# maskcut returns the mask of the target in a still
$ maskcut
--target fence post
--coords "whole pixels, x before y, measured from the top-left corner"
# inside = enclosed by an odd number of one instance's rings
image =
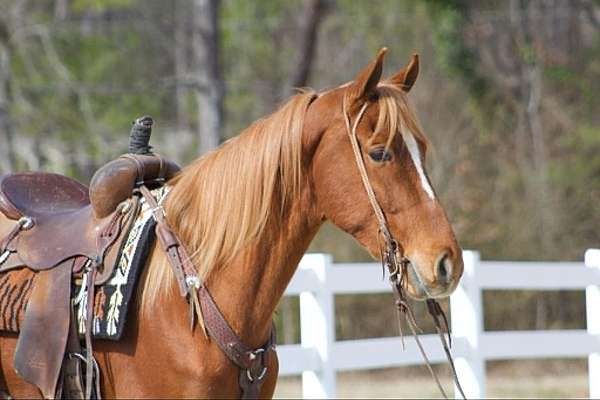
[[[314,288],[312,292],[301,292],[300,297],[301,343],[302,347],[313,348],[317,351],[320,361],[320,369],[316,371],[304,371],[302,375],[302,384],[303,398],[332,398],[336,396],[336,376],[331,359],[332,349],[335,339],[334,297],[327,284],[327,275],[332,263],[331,255],[326,254],[306,254],[301,262],[306,268],[314,271],[320,283],[319,287]]]
[[[485,362],[480,352],[480,343],[483,330],[482,293],[477,281],[477,269],[479,268],[480,254],[474,251],[463,251],[464,272],[460,283],[450,299],[452,332],[454,337],[463,339],[467,346],[457,346],[455,364],[458,376],[467,398],[485,398],[486,392],[486,381]],[[455,398],[461,398],[459,391],[454,387]]]
[[[586,305],[587,327],[587,333],[594,335],[600,335],[600,281],[596,281],[586,287]],[[589,398],[600,398],[600,350],[589,354],[588,361]],[[585,253],[585,265],[590,268],[594,268],[600,271],[600,249],[588,249]]]

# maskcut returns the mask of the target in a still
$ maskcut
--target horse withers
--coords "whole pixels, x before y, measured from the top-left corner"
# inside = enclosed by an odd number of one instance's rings
[[[271,335],[273,313],[302,256],[322,223],[327,219],[352,236],[376,258],[381,258],[382,223],[408,265],[405,287],[408,296],[419,300],[447,297],[457,285],[463,270],[461,250],[425,170],[427,140],[418,122],[407,95],[417,78],[419,66],[416,57],[403,69],[388,79],[382,80],[383,50],[353,81],[322,93],[308,91],[294,96],[276,112],[254,123],[238,136],[195,161],[168,182],[169,193],[163,206],[168,223],[184,245],[198,274],[223,316],[237,336],[251,348],[260,348]],[[101,392],[104,397],[153,397],[235,398],[240,396],[240,370],[198,323],[190,330],[188,303],[178,295],[177,281],[161,248],[155,244],[138,286],[137,306],[120,341],[96,341],[93,352],[101,370]],[[21,380],[12,367],[17,335],[3,334],[0,339],[1,389],[14,397],[40,397],[37,388]],[[275,351],[270,348],[265,356],[267,362],[259,397],[272,397],[277,379],[278,363]],[[15,222],[0,216],[0,237],[8,232]]]

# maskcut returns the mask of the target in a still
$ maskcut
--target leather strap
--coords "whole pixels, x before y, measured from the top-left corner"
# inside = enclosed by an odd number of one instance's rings
[[[272,328],[270,337],[264,345],[257,349],[252,349],[240,340],[225,319],[215,303],[212,297],[204,285],[197,289],[201,306],[204,311],[205,321],[208,332],[211,337],[217,338],[216,342],[222,350],[233,362],[241,368],[255,370],[257,366],[258,355],[267,351],[274,345],[275,335],[275,327]]]
[[[162,207],[156,201],[149,189],[142,185],[139,190],[150,207],[157,223],[155,228],[159,242],[167,257],[177,279],[182,297],[186,297],[191,307],[192,329],[195,315],[207,334],[234,364],[240,368],[239,382],[243,399],[258,398],[260,394],[260,389],[268,371],[266,366],[269,352],[275,349],[276,333],[273,325],[269,338],[263,346],[253,349],[242,341],[225,319],[205,285],[201,281],[185,249],[173,231],[169,227]]]
[[[28,217],[21,217],[13,228],[8,234],[5,238],[0,241],[0,254],[1,254],[8,250],[8,251],[12,250],[8,248],[10,244],[17,236],[21,231],[30,229],[33,227],[34,223],[32,219]]]
[[[362,182],[372,208],[378,221],[379,231],[383,236],[385,241],[385,246],[382,250],[382,262],[388,269],[398,315],[398,326],[402,337],[402,331],[400,317],[403,314],[416,342],[420,352],[431,375],[445,399],[448,397],[441,384],[437,375],[433,369],[421,343],[417,331],[419,329],[412,311],[405,298],[404,291],[408,264],[412,265],[402,254],[402,249],[400,245],[394,238],[389,229],[385,216],[377,199],[369,179],[357,136],[357,127],[366,110],[369,103],[365,102],[361,107],[353,124],[351,124],[346,97],[344,97],[342,104],[342,111],[347,132],[353,151]],[[462,388],[458,379],[454,364],[439,321],[439,314],[443,312],[436,300],[430,299],[428,303],[429,311],[433,318],[445,352],[447,359],[452,371],[454,381],[463,398],[466,399]],[[414,273],[418,276],[419,272],[412,266]],[[422,289],[427,293],[426,287]]]
[[[36,275],[34,287],[26,309],[25,316],[17,342],[14,358],[14,367],[17,373],[26,381],[37,386],[45,398],[54,398],[66,347],[70,318],[70,301],[72,260],[67,260],[62,263],[52,270],[41,271]]]
[[[74,306],[72,302],[69,332],[67,341],[65,358],[63,362],[62,373],[61,386],[57,392],[56,398],[66,398],[80,400],[85,399],[85,393],[83,381],[83,375],[81,367],[81,358],[82,349],[79,340],[77,329],[77,319],[74,312]]]
[[[85,343],[86,376],[85,385],[85,399],[91,399],[92,389],[93,389],[94,371],[93,346],[92,342],[94,313],[95,293],[95,279],[97,271],[97,264],[94,262],[91,263],[91,269],[86,273],[87,277],[86,311]],[[101,394],[97,393],[98,397]]]
[[[170,264],[175,274],[180,290],[180,294],[185,297],[189,294],[192,287],[200,287],[201,283],[196,271],[191,262],[187,252],[167,223],[163,207],[157,203],[154,197],[148,188],[142,185],[138,189],[144,197],[151,210],[153,216],[157,223],[155,228],[157,237],[162,249],[166,254]]]
[[[16,224],[6,237],[0,241],[0,254],[4,253],[5,251],[9,250],[8,247],[10,243],[18,234],[21,230],[21,228],[20,224]]]

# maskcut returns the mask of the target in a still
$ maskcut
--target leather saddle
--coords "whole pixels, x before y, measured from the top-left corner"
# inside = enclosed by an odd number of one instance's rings
[[[72,334],[74,323],[71,307],[71,285],[73,278],[89,272],[90,264],[95,268],[92,286],[104,283],[112,274],[121,245],[140,208],[140,196],[133,196],[135,187],[142,185],[152,188],[160,186],[181,169],[174,163],[152,153],[143,155],[128,154],[110,162],[96,172],[89,188],[75,180],[61,175],[43,172],[18,173],[0,176],[0,212],[15,223],[13,230],[4,238],[0,238],[0,272],[25,267],[37,272],[34,287],[28,303],[15,354],[14,367],[23,379],[37,386],[45,397],[60,396],[61,367],[68,370],[73,367],[63,365],[67,348],[67,338]],[[68,396],[83,397],[81,391]]]
[[[102,267],[111,265],[106,258],[106,253],[120,236],[133,213],[132,200],[126,201],[111,214],[103,218],[97,218],[90,203],[87,187],[72,179],[52,173],[36,172],[12,174],[0,177],[0,210],[8,217],[17,221],[18,234],[2,246],[3,251],[10,251],[11,255],[4,264],[0,266],[0,271],[25,266],[35,271],[41,271],[54,268],[62,262],[79,256],[94,260],[103,260]]]
[[[51,269],[66,260],[80,256],[92,260],[102,260],[97,284],[102,284],[110,275],[119,246],[114,246],[135,216],[137,209],[137,198],[132,196],[135,187],[143,184],[150,188],[158,187],[177,173],[180,169],[175,163],[168,161],[157,155],[135,155],[127,154],[101,167],[93,177],[89,188],[75,180],[58,174],[42,172],[18,173],[0,176],[0,211],[7,217],[23,224],[14,238],[10,235],[0,245],[0,252],[10,250],[11,256],[0,267],[0,272],[17,267],[25,266],[36,271]]]

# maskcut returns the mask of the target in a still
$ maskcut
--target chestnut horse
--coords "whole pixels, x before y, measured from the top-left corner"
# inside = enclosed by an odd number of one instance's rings
[[[353,123],[368,179],[392,234],[412,267],[407,279],[407,294],[416,299],[447,297],[457,285],[463,270],[461,250],[425,170],[426,139],[406,96],[417,78],[419,68],[417,56],[404,68],[387,80],[381,80],[384,51],[380,51],[376,58],[351,82],[321,93],[305,92],[294,96],[276,112],[256,122],[235,138],[191,164],[169,183],[171,189],[165,204],[168,221],[183,243],[220,310],[235,332],[245,343],[254,348],[262,345],[270,335],[273,313],[302,256],[321,225],[327,219],[351,235],[375,257],[380,258],[380,227],[364,187],[348,133],[347,117]],[[240,370],[198,326],[190,330],[187,302],[177,294],[177,285],[162,250],[155,246],[147,263],[138,294],[138,312],[129,321],[123,339],[117,342],[97,341],[94,348],[101,372],[101,387],[103,397],[202,398],[233,398],[241,396],[238,380]],[[12,367],[16,339],[15,335],[2,335],[0,342],[2,389],[14,397],[40,397],[39,391],[19,378]],[[272,397],[278,373],[277,356],[272,352],[260,397]],[[7,223],[0,216],[0,234]]]

